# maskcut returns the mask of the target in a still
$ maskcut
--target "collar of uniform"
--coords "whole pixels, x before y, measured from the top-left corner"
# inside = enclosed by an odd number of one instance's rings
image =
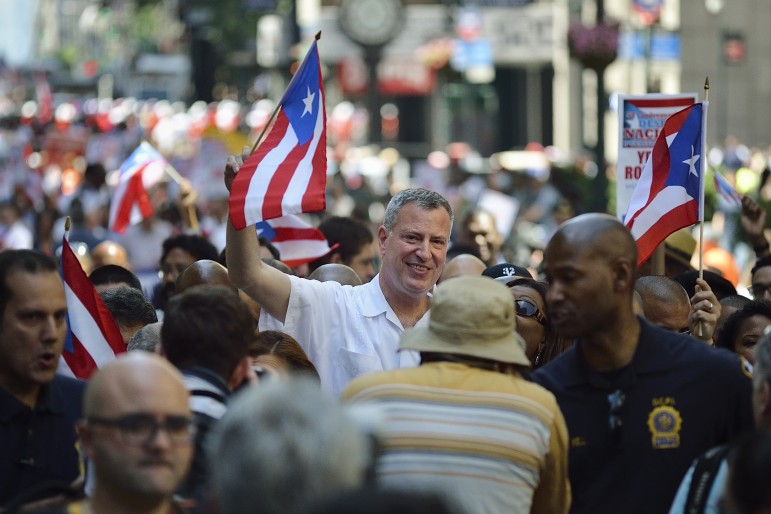
[[[631,362],[624,371],[619,370],[617,386],[627,387],[634,382],[634,377],[639,374],[655,373],[669,369],[671,362],[671,350],[669,345],[672,338],[679,335],[652,325],[642,318],[638,317],[640,324],[640,333],[637,348]],[[601,373],[596,372],[590,368],[583,357],[582,350],[582,345],[580,341],[565,352],[571,356],[566,360],[567,364],[559,374],[567,387],[589,384],[604,388],[608,387],[608,382]]]

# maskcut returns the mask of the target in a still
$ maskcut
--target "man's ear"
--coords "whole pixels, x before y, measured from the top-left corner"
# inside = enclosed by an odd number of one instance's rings
[[[228,387],[231,391],[235,391],[240,386],[249,380],[249,374],[252,364],[250,356],[244,356],[239,362],[233,371],[228,382]]]
[[[341,256],[339,253],[336,252],[331,255],[330,259],[330,263],[343,264]]]
[[[627,259],[619,258],[612,264],[614,287],[615,292],[629,291],[634,289],[634,285],[636,270],[636,265]]]
[[[386,241],[389,236],[388,231],[385,226],[381,225],[378,229],[377,236],[379,251],[382,257],[384,251],[384,246]]]
[[[79,445],[83,452],[84,456],[91,458],[92,433],[90,428],[85,420],[80,420],[76,425],[76,431],[78,435]]]

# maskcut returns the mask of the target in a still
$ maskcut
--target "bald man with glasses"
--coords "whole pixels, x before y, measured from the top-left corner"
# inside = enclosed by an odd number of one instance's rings
[[[93,468],[95,486],[90,499],[69,506],[68,512],[84,512],[94,514],[148,513],[159,514],[182,512],[180,506],[173,502],[173,494],[186,475],[192,458],[194,430],[187,392],[179,372],[160,356],[144,352],[132,352],[121,356],[114,362],[105,366],[92,378],[87,387],[84,402],[84,420],[79,426],[82,447]]]

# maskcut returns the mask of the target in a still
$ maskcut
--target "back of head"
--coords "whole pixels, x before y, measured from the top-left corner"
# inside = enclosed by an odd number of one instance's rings
[[[481,275],[486,268],[485,263],[479,258],[470,254],[460,254],[448,260],[442,273],[440,278],[440,282],[457,276],[468,275]]]
[[[24,272],[33,274],[37,273],[52,272],[57,272],[57,266],[55,261],[50,257],[36,250],[7,250],[0,253],[0,317],[4,313],[7,303],[10,299],[12,293],[8,287],[7,282],[8,276],[17,272]]]
[[[333,255],[339,255],[342,264],[349,264],[365,245],[373,243],[374,237],[368,226],[364,223],[352,218],[333,216],[322,221],[318,227],[328,241],[330,247],[338,245],[334,250],[316,260],[309,263],[309,269],[313,271],[322,265],[330,263]]]
[[[141,327],[131,338],[127,344],[127,351],[135,351],[139,350],[148,352],[155,353],[161,341],[161,332],[162,322],[154,322]]]
[[[160,261],[162,263],[170,251],[177,248],[181,249],[193,256],[195,260],[200,260],[205,259],[213,261],[217,261],[219,255],[215,246],[206,238],[202,236],[190,234],[183,234],[167,238],[163,243],[162,248],[162,253]]]
[[[142,291],[141,283],[138,277],[131,271],[121,266],[113,264],[106,264],[96,268],[89,274],[89,279],[94,286],[98,286],[119,285],[124,284],[132,288]]]
[[[308,357],[306,353],[297,341],[291,336],[283,332],[267,330],[268,331],[261,331],[255,338],[250,347],[249,355],[253,358],[263,355],[278,355],[289,367],[292,372],[303,373],[309,374],[314,380],[319,381],[318,371]]]
[[[703,278],[708,284],[719,301],[728,296],[737,294],[736,289],[730,281],[716,273],[708,270],[703,270]],[[690,299],[695,293],[696,280],[700,273],[696,270],[690,270],[674,276],[673,279],[682,285]]]
[[[248,353],[248,349],[254,333],[254,321],[248,308],[232,290],[218,286],[201,285],[192,288],[171,298],[167,306],[161,331],[163,351],[169,361],[180,369],[201,366],[208,368],[227,380],[237,365]]]
[[[729,473],[726,485],[725,498],[730,512],[736,514],[761,514],[771,512],[771,490],[768,486],[768,478],[771,474],[771,430],[760,430],[741,439],[734,447],[729,457]]]
[[[751,275],[755,276],[755,274],[759,269],[771,266],[771,255],[770,255],[759,258],[756,262],[751,270]]]
[[[243,391],[231,403],[227,412],[217,425],[210,441],[209,458],[212,486],[220,511],[230,514],[297,514],[309,511],[309,507],[341,492],[361,485],[368,460],[368,445],[364,436],[338,403],[319,390],[317,384],[304,380],[291,379],[271,381]]]
[[[321,282],[332,281],[345,285],[356,286],[363,284],[361,280],[353,269],[343,264],[333,263],[328,263],[317,267],[308,277],[309,280],[316,280]]]
[[[91,249],[91,256],[95,267],[99,267],[107,265],[116,265],[127,269],[131,268],[128,259],[128,255],[126,249],[120,244],[110,240],[106,240],[98,244]]]
[[[177,294],[181,293],[190,288],[200,285],[223,286],[237,293],[237,289],[230,281],[227,269],[217,261],[205,259],[201,259],[188,266],[178,277],[175,286],[175,290]]]
[[[391,233],[395,225],[398,214],[405,205],[413,203],[418,207],[425,210],[432,210],[440,208],[444,209],[449,215],[451,228],[454,220],[454,215],[451,207],[448,201],[438,193],[425,189],[419,188],[403,189],[391,198],[386,208],[383,224],[388,232]]]
[[[156,312],[154,308],[141,291],[131,287],[116,287],[101,291],[100,296],[105,305],[112,315],[118,325],[122,327],[135,327],[139,325],[143,326],[158,321]]]

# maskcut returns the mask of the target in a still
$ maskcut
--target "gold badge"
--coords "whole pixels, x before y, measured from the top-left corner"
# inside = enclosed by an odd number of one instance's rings
[[[677,448],[680,444],[680,437],[679,433],[682,425],[682,419],[679,412],[674,407],[667,405],[661,405],[654,408],[649,415],[647,424],[652,435],[652,444],[653,448],[660,449]]]

